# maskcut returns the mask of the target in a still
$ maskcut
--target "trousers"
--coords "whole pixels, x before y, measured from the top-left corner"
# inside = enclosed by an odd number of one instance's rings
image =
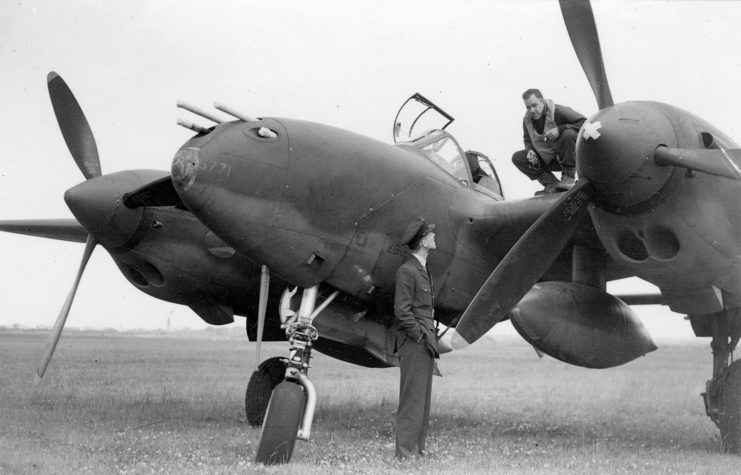
[[[424,453],[425,447],[425,441],[429,420],[434,359],[424,341],[416,342],[407,338],[399,349],[400,369],[400,388],[399,403],[396,416],[396,457],[403,458]]]
[[[521,150],[513,154],[512,159],[513,164],[523,173],[532,180],[539,178],[544,172],[573,170],[576,166],[575,157],[575,147],[578,131],[571,129],[565,129],[559,136],[556,141],[558,149],[556,159],[547,164],[539,157],[538,164],[534,165],[527,160],[527,150]]]

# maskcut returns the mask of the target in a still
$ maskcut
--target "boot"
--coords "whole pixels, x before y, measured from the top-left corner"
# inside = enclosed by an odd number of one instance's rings
[[[559,184],[558,179],[554,176],[552,172],[548,171],[544,171],[537,179],[545,188],[535,193],[536,196],[553,193],[555,192],[554,187]]]
[[[575,168],[564,168],[563,173],[562,171],[561,181],[554,186],[554,192],[566,191],[570,190],[575,184],[576,180],[575,178],[576,172]]]

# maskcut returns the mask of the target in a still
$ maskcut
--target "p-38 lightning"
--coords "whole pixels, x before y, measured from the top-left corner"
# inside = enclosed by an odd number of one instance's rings
[[[450,329],[442,340],[458,350],[479,339],[498,322],[509,318],[520,334],[538,350],[570,364],[599,369],[623,364],[656,348],[629,304],[643,303],[632,297],[618,298],[607,293],[605,282],[635,275],[658,286],[662,296],[651,301],[688,315],[696,336],[712,337],[713,373],[704,396],[707,414],[719,426],[723,451],[741,454],[741,364],[731,356],[741,334],[741,218],[737,203],[741,202],[741,150],[733,140],[701,118],[668,104],[640,101],[614,103],[610,93],[591,5],[581,0],[560,1],[567,30],[600,108],[580,130],[577,143],[578,183],[569,192],[520,200],[504,200],[493,166],[483,155],[465,152],[445,129],[453,118],[419,94],[411,97],[394,120],[394,146],[328,125],[282,118],[253,117],[219,103],[214,106],[230,118],[186,104],[180,106],[216,125],[179,122],[196,133],[175,154],[170,173],[139,170],[102,175],[93,134],[74,96],[59,75],[50,72],[48,81],[53,107],[68,148],[87,180],[67,191],[64,198],[77,220],[0,222],[0,230],[86,243],[82,264],[38,370],[43,375],[63,326],[87,260],[97,243],[107,250],[131,284],[157,298],[187,305],[211,325],[232,322],[234,315],[246,316],[248,335],[257,342],[288,339],[287,358],[266,360],[254,374],[245,395],[249,421],[263,424],[256,460],[269,464],[290,461],[296,438],[309,439],[317,395],[307,373],[313,349],[360,366],[395,366],[393,319],[394,274],[406,255],[398,240],[409,221],[418,214],[437,224],[438,248],[428,261],[437,289],[436,318]],[[444,126],[427,130],[422,126],[431,115],[444,119]]]

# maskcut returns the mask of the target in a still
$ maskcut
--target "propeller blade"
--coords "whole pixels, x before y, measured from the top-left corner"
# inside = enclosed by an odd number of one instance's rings
[[[101,175],[101,170],[97,146],[91,129],[76,99],[63,79],[56,73],[52,71],[47,75],[47,80],[50,97],[57,121],[65,141],[72,156],[87,180]]]
[[[727,178],[735,180],[741,180],[741,149],[683,149],[660,146],[654,151],[654,159],[657,164],[661,166],[675,166],[698,171],[713,175]]]
[[[73,242],[85,243],[88,236],[88,232],[79,222],[74,219],[32,219],[30,220],[12,220],[0,221],[0,231],[19,234]]]
[[[268,267],[262,264],[261,269],[261,275],[259,296],[258,309],[257,335],[256,338],[256,370],[259,368],[261,351],[261,346],[263,337],[264,325],[266,314],[270,277],[270,273]]]
[[[89,235],[86,242],[86,246],[83,255],[77,275],[69,294],[61,309],[54,326],[47,345],[37,368],[37,374],[39,378],[43,378],[63,330],[68,315],[84,270],[97,243],[96,239],[91,235]]]
[[[575,186],[539,217],[507,254],[482,286],[463,314],[450,339],[451,346],[455,349],[462,349],[477,340],[503,319],[550,267],[559,255],[583,220],[594,189],[587,179],[581,178]]]
[[[574,49],[590,84],[600,109],[612,106],[614,103],[610,91],[602,57],[600,43],[592,9],[589,1],[579,0],[559,0],[560,5],[565,24]]]

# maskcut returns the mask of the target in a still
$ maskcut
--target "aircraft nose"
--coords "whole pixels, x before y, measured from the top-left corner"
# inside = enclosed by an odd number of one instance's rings
[[[281,215],[290,220],[299,219],[294,211],[293,202],[287,202],[286,194],[297,187],[290,182],[289,161],[300,160],[302,164],[315,163],[315,155],[298,153],[291,147],[287,127],[282,120],[264,118],[257,121],[241,121],[220,124],[207,135],[195,137],[183,145],[176,153],[171,166],[171,176],[174,187],[183,202],[194,215],[221,239],[239,251],[259,262],[267,262],[276,246],[284,245],[277,236],[286,235],[283,229],[275,230],[275,222]]]
[[[241,235],[238,241],[254,243],[263,241],[266,234],[263,228],[271,223],[284,193],[290,153],[288,133],[281,122],[275,119],[266,118],[253,122],[233,122],[220,125],[208,135],[194,138],[182,146],[176,153],[171,166],[171,176],[175,189],[186,206],[208,226],[221,237],[234,233],[234,220],[240,222]]]
[[[183,199],[188,205],[197,205],[199,201],[199,190],[204,186],[221,188],[258,196],[271,195],[275,189],[273,180],[283,174],[287,168],[289,156],[288,133],[280,122],[274,119],[262,119],[255,122],[237,122],[222,124],[206,136],[194,138],[181,147],[176,153],[172,163],[171,176],[176,189]]]
[[[619,208],[630,207],[643,202],[656,194],[667,181],[671,173],[671,168],[658,166],[653,159],[655,149],[661,145],[673,146],[676,141],[674,129],[668,119],[656,108],[647,103],[623,103],[601,110],[585,123],[579,133],[576,152],[577,169],[580,177],[588,178],[595,186],[600,202]]]
[[[75,217],[89,232],[104,244],[121,246],[129,245],[141,222],[143,215],[143,208],[129,209],[122,204],[122,197],[125,192],[136,188],[143,183],[135,177],[125,172],[106,175],[93,178],[77,185],[66,191],[64,197],[65,201]]]

